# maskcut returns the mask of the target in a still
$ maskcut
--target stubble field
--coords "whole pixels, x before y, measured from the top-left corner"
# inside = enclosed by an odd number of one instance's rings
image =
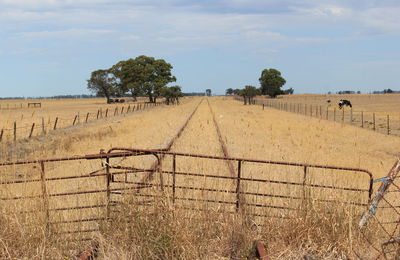
[[[275,207],[248,207],[246,211],[259,215],[267,213],[271,215],[290,218],[266,218],[220,213],[224,211],[235,212],[235,204],[207,203],[207,200],[235,201],[235,193],[214,191],[235,189],[236,181],[196,176],[177,176],[175,185],[198,188],[177,190],[175,196],[188,199],[173,205],[163,200],[152,200],[151,206],[142,198],[131,192],[118,192],[109,195],[122,206],[116,206],[110,220],[87,221],[83,223],[70,221],[103,217],[106,213],[105,208],[88,207],[94,204],[102,204],[107,199],[105,193],[81,194],[74,196],[50,196],[47,206],[51,209],[85,206],[89,208],[69,210],[56,210],[48,216],[52,222],[65,222],[50,227],[50,234],[43,234],[43,197],[21,200],[10,200],[17,196],[41,196],[41,182],[31,183],[25,180],[40,179],[40,169],[14,166],[0,168],[2,187],[0,197],[10,199],[2,200],[0,206],[3,212],[2,223],[6,227],[0,234],[2,244],[0,255],[5,257],[72,258],[83,244],[68,241],[75,237],[100,241],[100,258],[113,259],[198,258],[244,258],[254,255],[252,243],[254,239],[261,239],[268,245],[270,255],[275,259],[294,259],[311,252],[325,258],[351,256],[354,246],[363,251],[367,247],[352,228],[365,207],[348,207],[344,204],[332,205],[318,203],[306,206],[311,215],[291,211],[285,208],[298,207],[304,211],[303,201],[289,199],[301,196],[305,192],[313,199],[338,199],[342,201],[364,200],[350,192],[302,188],[285,184],[242,183],[242,192],[253,193],[269,192],[273,198],[263,198],[253,195],[243,195],[242,200],[250,204],[266,203]],[[400,143],[398,137],[380,134],[366,129],[268,108],[264,110],[259,106],[247,106],[229,97],[184,98],[179,106],[160,106],[52,132],[48,135],[1,145],[0,161],[31,160],[90,154],[116,147],[151,149],[164,148],[183,126],[189,115],[194,114],[180,135],[171,145],[170,152],[224,156],[223,145],[231,157],[310,164],[327,165],[366,169],[373,173],[374,178],[385,176],[400,153],[396,149]],[[282,166],[249,164],[243,164],[243,176],[250,179],[265,178],[275,181],[302,182],[302,170]],[[307,183],[329,186],[347,186],[358,188],[368,185],[368,178],[356,175],[347,175],[326,170],[317,171],[310,170]],[[187,172],[220,176],[232,176],[228,162],[191,158],[177,160],[177,172]],[[47,194],[80,192],[104,187],[106,180],[103,175],[96,178],[82,178],[47,182]],[[105,168],[96,161],[74,162],[52,163],[46,171],[46,177],[82,176]],[[148,168],[155,161],[149,156],[117,160],[119,165]],[[153,195],[169,197],[171,191],[159,192],[160,178],[155,177],[150,180],[154,187],[140,192],[145,198]],[[62,104],[75,113],[86,105],[73,102]],[[171,156],[166,155],[162,167],[167,171],[173,168]],[[144,176],[136,172],[125,179],[131,182],[140,182]],[[133,184],[115,182],[114,188],[131,188]],[[163,185],[172,185],[171,175],[164,175]],[[57,112],[42,109],[40,118]],[[19,212],[36,209],[40,212],[28,214],[28,218]],[[92,230],[84,234],[72,233],[84,228]],[[209,210],[201,211],[182,209],[189,207]]]

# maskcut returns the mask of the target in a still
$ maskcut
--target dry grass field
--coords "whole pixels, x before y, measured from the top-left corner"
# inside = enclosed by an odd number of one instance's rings
[[[98,109],[101,112],[99,116],[101,118],[105,117],[106,111],[108,108],[108,116],[113,116],[116,108],[120,113],[123,106],[126,112],[129,105],[132,107],[137,104],[147,101],[145,98],[140,98],[135,102],[107,104],[105,98],[93,98],[89,99],[55,99],[33,100],[0,100],[0,132],[3,128],[4,132],[1,142],[5,142],[13,140],[14,122],[16,123],[17,131],[17,139],[23,139],[28,137],[33,123],[35,124],[33,133],[33,137],[44,133],[50,131],[54,128],[56,118],[58,118],[57,123],[57,128],[64,128],[72,125],[76,115],[77,117],[76,123],[85,122],[88,115],[88,121],[92,121],[97,119]],[[27,107],[27,104],[32,102],[41,103],[41,107]]]
[[[177,159],[176,172],[198,173],[204,176],[177,176],[175,186],[191,186],[193,189],[178,189],[174,196],[187,199],[171,204],[171,190],[167,188],[162,192],[158,187],[162,184],[169,188],[173,181],[171,175],[163,176],[156,172],[150,181],[154,186],[137,192],[129,190],[142,180],[145,173],[139,172],[125,176],[116,176],[111,188],[128,190],[109,194],[116,205],[108,212],[108,207],[90,207],[107,202],[107,193],[81,193],[76,195],[42,197],[43,186],[42,182],[27,182],[41,177],[40,167],[36,165],[13,165],[0,168],[0,180],[3,184],[0,193],[1,224],[3,228],[0,232],[0,257],[7,259],[72,259],[95,239],[99,244],[99,259],[243,259],[255,257],[253,241],[259,239],[266,243],[271,259],[302,259],[306,255],[312,255],[318,259],[355,259],[354,248],[368,259],[374,256],[356,229],[359,216],[366,208],[345,204],[350,201],[365,202],[365,197],[353,192],[297,187],[275,182],[303,182],[302,168],[244,163],[242,167],[243,177],[251,179],[268,178],[276,183],[243,182],[241,189],[248,193],[270,193],[272,198],[253,195],[242,196],[241,201],[250,204],[268,204],[274,207],[244,207],[242,212],[273,215],[277,218],[251,217],[246,214],[228,214],[222,212],[235,212],[235,204],[212,203],[211,200],[235,201],[235,181],[206,177],[211,174],[223,177],[233,176],[226,161],[186,157]],[[245,106],[240,102],[228,97],[184,98],[179,106],[159,106],[151,109],[109,118],[54,131],[49,134],[11,143],[0,143],[0,161],[30,160],[92,154],[115,147],[150,149],[164,148],[182,127],[191,113],[197,109],[179,137],[173,142],[170,152],[224,156],[222,144],[218,136],[217,125],[230,156],[243,158],[338,166],[367,169],[377,178],[385,176],[400,153],[396,150],[400,143],[399,137],[384,135],[365,129],[269,108],[263,109],[259,106]],[[69,176],[80,177],[92,173],[93,177],[48,181],[45,185],[46,195],[79,192],[104,188],[108,179],[103,174],[107,165],[97,160],[46,163],[46,179]],[[354,173],[344,173],[326,169],[318,170],[309,169],[306,183],[311,184],[360,188],[368,184],[368,178]],[[44,104],[38,119],[67,110],[73,115],[78,111],[98,111],[97,103],[85,104],[84,100],[59,103]],[[111,164],[127,167],[149,168],[154,162],[153,155],[111,159]],[[168,155],[162,161],[163,171],[173,170],[172,156]],[[337,204],[316,203],[312,199],[330,200],[335,199],[344,202]],[[14,120],[22,110],[9,110],[7,117]],[[301,197],[305,193],[311,200],[306,202],[288,197]],[[32,196],[31,200],[12,200],[16,196]],[[81,209],[59,210],[59,208],[86,207]],[[90,238],[90,242],[78,242],[77,239]],[[79,220],[103,218],[99,220],[79,222]],[[83,234],[76,232],[83,229],[91,230]],[[44,207],[50,208],[50,212],[47,216]],[[45,227],[49,221],[53,223],[50,227]],[[301,211],[291,211],[295,206]],[[110,219],[103,219],[110,213]],[[321,102],[326,97],[318,97]],[[215,116],[215,126],[211,108]]]

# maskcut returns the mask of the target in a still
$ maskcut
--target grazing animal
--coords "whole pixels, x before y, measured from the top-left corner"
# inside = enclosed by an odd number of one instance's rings
[[[350,106],[348,107],[352,108],[352,105],[350,101],[348,100],[340,100],[339,104],[337,105],[339,105],[339,109],[340,109],[344,106]]]

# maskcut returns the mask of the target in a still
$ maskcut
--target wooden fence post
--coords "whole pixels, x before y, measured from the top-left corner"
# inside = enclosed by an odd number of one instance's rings
[[[58,119],[58,117],[56,117],[54,125],[53,130],[56,130]]]
[[[240,208],[240,188],[241,172],[241,163],[242,163],[239,159],[238,164],[237,180],[236,191],[236,211],[238,212]]]
[[[116,107],[114,111],[114,115],[115,117],[118,111],[118,107]]]
[[[345,108],[343,106],[342,115],[342,124],[344,121]]]
[[[49,203],[47,194],[46,183],[45,173],[44,162],[42,161],[40,162],[41,172],[41,186],[42,190],[43,208],[43,212],[45,212],[45,213],[46,235],[49,230],[49,224],[50,226],[49,219]]]
[[[99,119],[99,115],[100,111],[98,108],[97,115],[96,119]]]
[[[85,123],[89,122],[88,121],[89,115],[89,111],[86,116]]]
[[[76,122],[78,115],[76,115],[73,121],[73,124],[72,125],[74,126]]]
[[[375,115],[375,113],[373,113],[373,129],[375,132],[376,128]]]
[[[108,109],[107,107],[105,114],[106,119],[108,116]]]
[[[390,126],[389,122],[390,118],[389,120],[389,115],[387,115],[387,135],[390,135]]]
[[[129,113],[130,111],[130,104],[127,109],[127,112],[125,113]]]
[[[4,129],[1,129],[0,136],[0,142],[2,142],[3,135],[4,133]]]
[[[352,124],[353,120],[353,110],[351,107],[350,116],[350,124]]]
[[[124,106],[123,106],[120,113],[122,115],[124,111]]]
[[[329,113],[328,109],[328,105],[326,108],[326,120],[328,120],[328,111]]]
[[[13,129],[14,142],[16,142],[17,134],[16,120],[15,122],[14,120]]]
[[[172,168],[173,173],[172,178],[173,176],[172,185],[173,185],[172,188],[172,200],[173,204],[175,204],[175,200],[176,186],[176,173],[175,175],[176,171],[176,155],[173,155],[173,170]]]
[[[364,122],[363,111],[361,111],[361,125],[362,129],[364,126]]]
[[[262,107],[264,111],[264,103],[262,106]]]
[[[336,122],[336,108],[334,108],[334,122]]]
[[[45,135],[46,134],[45,129],[44,117],[42,117],[42,134]]]
[[[33,123],[30,131],[29,138],[33,137],[32,136],[35,125],[35,123]]]

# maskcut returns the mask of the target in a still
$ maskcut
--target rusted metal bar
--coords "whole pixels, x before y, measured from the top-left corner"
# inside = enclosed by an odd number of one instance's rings
[[[173,155],[173,162],[172,173],[173,171],[172,176],[173,177],[172,184],[173,182],[172,187],[173,185],[172,190],[172,201],[175,205],[175,201],[176,185],[176,174],[175,176],[176,168],[176,155]]]
[[[270,259],[267,254],[267,252],[264,246],[260,241],[256,241],[255,244],[256,249],[258,258],[260,260],[270,260]]]
[[[240,188],[241,172],[241,166],[242,162],[240,161],[238,161],[238,166],[237,177],[236,194],[236,211],[238,212],[240,208]]]
[[[109,218],[110,214],[110,210],[109,206],[110,202],[110,194],[111,196],[110,187],[110,183],[113,179],[113,177],[111,177],[110,170],[110,165],[109,167],[110,159],[108,156],[106,159],[106,180],[107,198],[107,209],[106,207],[107,214],[107,218]]]
[[[98,256],[99,244],[100,243],[94,242],[91,246],[91,248],[86,250],[80,254],[78,259],[76,260],[93,260]]]
[[[379,188],[377,193],[371,203],[368,209],[363,215],[361,219],[360,218],[359,227],[361,228],[365,226],[369,220],[371,218],[376,214],[376,210],[380,201],[382,200],[387,190],[399,173],[400,171],[400,160],[397,160],[383,181]]]

